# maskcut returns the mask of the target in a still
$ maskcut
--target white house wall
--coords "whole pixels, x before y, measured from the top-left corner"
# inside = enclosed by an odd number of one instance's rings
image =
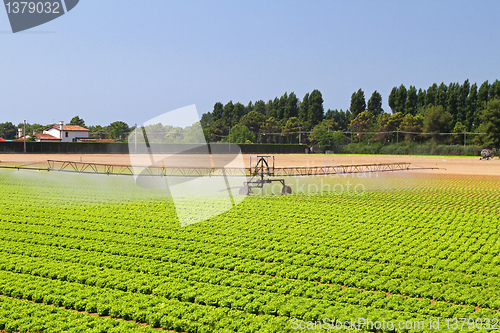
[[[62,142],[73,142],[73,139],[78,138],[89,138],[89,132],[87,131],[63,131]],[[44,130],[44,134],[49,134],[54,136],[58,138],[60,138],[60,130],[53,128],[50,129],[45,131]],[[68,135],[66,138],[66,133],[68,133]]]

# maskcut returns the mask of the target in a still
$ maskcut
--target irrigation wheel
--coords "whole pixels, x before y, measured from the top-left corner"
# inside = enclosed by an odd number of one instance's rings
[[[282,193],[285,194],[291,194],[292,192],[292,190],[290,186],[286,185],[284,185],[282,189]]]
[[[239,194],[242,195],[248,195],[250,191],[249,192],[249,187],[246,185],[242,187],[239,190]]]

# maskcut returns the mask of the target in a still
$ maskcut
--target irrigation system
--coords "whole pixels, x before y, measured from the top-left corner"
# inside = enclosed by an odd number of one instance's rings
[[[369,164],[338,165],[328,166],[302,166],[276,167],[274,155],[262,155],[260,156],[251,156],[248,168],[220,168],[198,167],[138,166],[84,162],[53,160],[47,160],[47,167],[37,167],[26,165],[20,166],[4,165],[0,164],[0,168],[18,170],[28,170],[54,172],[66,172],[86,174],[120,175],[133,176],[135,170],[140,170],[140,176],[165,177],[205,177],[226,176],[247,178],[240,190],[240,194],[247,194],[252,193],[252,188],[262,188],[266,183],[279,182],[282,186],[282,193],[291,193],[291,188],[285,182],[285,178],[274,178],[279,177],[313,176],[381,172],[389,172],[430,169],[439,169],[433,168],[412,167],[410,163],[404,162]]]

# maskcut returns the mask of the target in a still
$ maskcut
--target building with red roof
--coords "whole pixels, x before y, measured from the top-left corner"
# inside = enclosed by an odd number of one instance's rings
[[[76,142],[82,139],[89,138],[90,130],[86,128],[76,125],[66,125],[61,121],[58,125],[54,125],[44,130],[43,133],[61,141],[62,142]],[[54,139],[47,137],[46,141],[54,140]]]
[[[60,142],[61,140],[60,138],[53,136],[54,135],[40,133],[36,133],[35,136],[35,140],[38,142]]]

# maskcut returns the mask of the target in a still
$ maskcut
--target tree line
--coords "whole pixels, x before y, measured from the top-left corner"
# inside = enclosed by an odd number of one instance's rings
[[[402,84],[393,88],[387,98],[391,113],[383,111],[382,96],[378,91],[374,91],[367,102],[363,90],[359,89],[351,95],[350,108],[344,111],[336,109],[324,111],[322,94],[318,89],[308,93],[301,100],[292,92],[265,102],[261,100],[244,105],[230,101],[224,105],[220,102],[215,103],[213,111],[203,114],[201,122],[208,141],[229,141],[237,143],[295,143],[316,144],[325,147],[348,142],[372,142],[387,143],[399,141],[399,132],[406,132],[401,134],[401,141],[422,143],[463,144],[466,139],[458,133],[486,133],[486,135],[474,135],[472,143],[489,146],[500,146],[500,80],[490,83],[486,81],[479,86],[475,83],[471,84],[468,79],[462,83],[439,84],[435,83],[426,89],[411,86],[407,88]],[[352,139],[345,132],[365,133],[378,132],[369,134],[361,134]],[[457,133],[457,135],[440,136],[439,133]],[[418,133],[431,133],[427,136],[419,136]]]
[[[95,126],[86,126],[84,120],[78,116],[74,116],[67,125],[76,125],[90,129],[90,138],[99,139],[120,139],[125,140],[127,136],[136,127],[131,127],[126,123],[122,121],[115,121],[106,126],[97,125]],[[24,123],[21,123],[16,126],[10,122],[6,122],[4,123],[0,123],[0,138],[11,140],[17,138],[19,128],[24,131]],[[30,140],[34,140],[32,136],[33,133],[41,133],[46,129],[59,124],[53,124],[43,125],[35,123],[34,124],[26,123],[26,135],[30,135]]]
[[[471,84],[468,79],[462,83],[434,84],[426,89],[411,86],[407,88],[402,84],[392,88],[388,98],[390,113],[384,111],[382,104],[382,96],[376,89],[367,101],[363,90],[359,89],[352,94],[349,109],[324,110],[322,93],[316,89],[299,99],[294,92],[284,94],[266,102],[259,100],[245,105],[239,102],[215,103],[213,110],[202,115],[201,124],[207,142],[228,141],[235,143],[298,143],[316,145],[327,148],[354,142],[384,144],[403,141],[407,142],[453,144],[463,144],[467,142],[492,147],[500,147],[500,80],[490,83],[486,81],[479,86],[475,83]],[[89,126],[91,138],[103,139],[108,138],[126,140],[128,135],[134,128],[121,121],[117,121],[105,126]],[[12,141],[17,135],[17,128],[23,128],[25,124],[0,123],[0,137]],[[27,124],[26,134],[40,133],[46,128],[53,125]],[[78,116],[74,116],[68,124],[85,126],[85,121]],[[467,137],[464,133],[487,133]],[[452,133],[445,137],[439,133]],[[427,133],[424,137],[421,133]]]

